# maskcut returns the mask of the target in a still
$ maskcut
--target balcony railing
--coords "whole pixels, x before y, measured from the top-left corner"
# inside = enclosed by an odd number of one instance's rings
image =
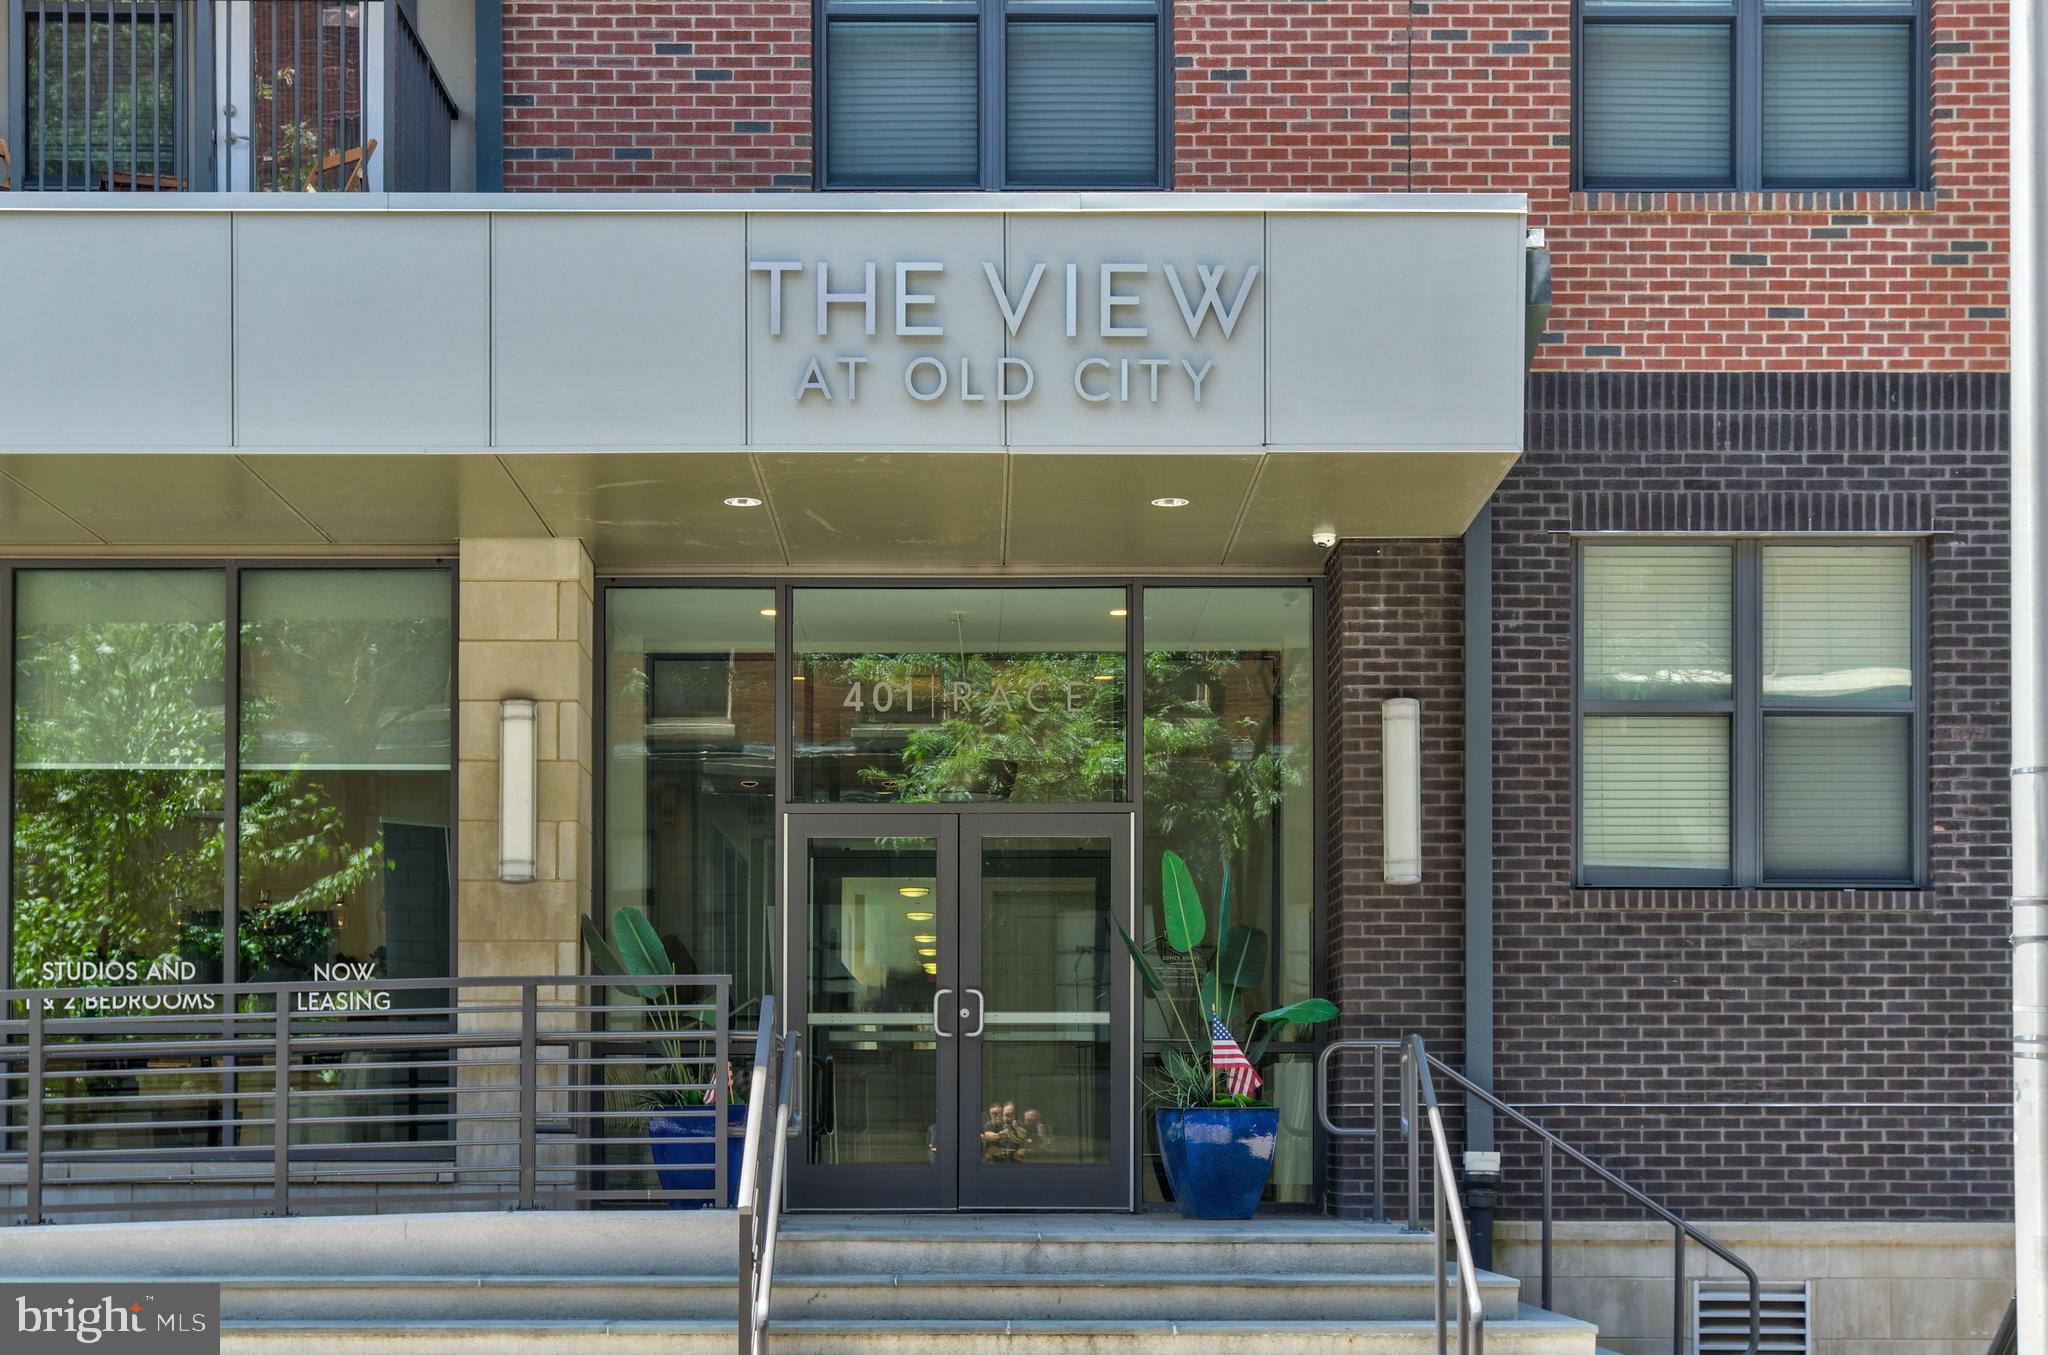
[[[9,103],[0,132],[11,144],[12,188],[49,191],[440,191],[450,187],[451,150],[458,111],[404,5],[395,0],[4,0],[8,5]]]
[[[728,1206],[741,1126],[728,1118],[733,1088],[748,1086],[754,1034],[730,1032],[728,976],[665,976],[660,978],[534,977],[0,991],[0,1222],[171,1215],[177,1217],[479,1208],[574,1208],[644,1202]]]

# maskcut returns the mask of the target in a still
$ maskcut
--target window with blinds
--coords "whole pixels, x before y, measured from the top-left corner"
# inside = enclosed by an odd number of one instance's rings
[[[979,174],[978,39],[974,21],[829,22],[830,74],[827,84],[827,155],[833,177],[841,186],[890,187],[975,187]]]
[[[1146,184],[1156,178],[1158,110],[1156,31],[1152,23],[1082,23],[1033,21],[1008,24],[1005,122],[1008,180],[1017,187]]]
[[[1926,0],[1582,0],[1579,31],[1578,170],[1581,186],[1592,189],[1900,189],[1914,187],[1923,174]]]
[[[1910,542],[1826,543],[1661,540],[1587,543],[1580,549],[1578,637],[1579,880],[1583,885],[1900,886],[1917,880],[1924,815],[1916,789],[1922,778],[1919,548]]]
[[[1168,10],[1162,0],[926,0],[912,6],[880,0],[826,0],[820,59],[821,183],[828,188],[1153,188],[1165,186],[1164,59]]]

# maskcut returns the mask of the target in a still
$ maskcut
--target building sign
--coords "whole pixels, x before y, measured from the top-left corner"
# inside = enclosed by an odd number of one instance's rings
[[[189,959],[171,956],[151,960],[103,959],[48,961],[36,967],[39,987],[94,990],[83,994],[41,1002],[46,1012],[68,1016],[173,1013],[209,1014],[220,1011],[220,994],[203,987],[190,987],[200,981],[200,967]],[[291,994],[291,1010],[308,1013],[385,1012],[393,1010],[392,994],[386,990],[325,988]],[[310,982],[319,985],[373,983],[385,977],[378,962],[338,961],[311,965]]]
[[[1072,397],[1091,404],[1201,404],[1218,359],[1172,345],[1184,325],[1186,340],[1198,342],[1211,325],[1225,342],[1232,338],[1260,279],[1260,263],[1179,265],[1122,259],[1098,264],[1033,262],[1014,284],[996,260],[981,259],[978,278],[962,283],[942,260],[884,261],[869,258],[852,279],[835,279],[829,260],[749,260],[749,273],[766,277],[765,314],[754,318],[773,339],[800,334],[823,341],[831,337],[834,308],[847,307],[860,316],[860,333],[869,340],[881,333],[931,344],[898,357],[890,371],[873,372],[873,353],[817,347],[790,363],[793,399],[852,405],[860,400],[862,378],[898,381],[913,402],[1009,403],[1031,399],[1042,389],[1039,363],[987,345],[988,339],[1016,338],[1036,307],[1057,312],[1064,337],[1076,348],[1113,341],[1145,341],[1144,352],[1114,356],[1086,350],[1061,365],[1058,382]],[[1004,334],[970,336],[984,342],[979,351],[954,354],[938,347],[948,335],[946,287],[984,285],[1003,322]],[[1145,296],[1132,285],[1157,273],[1172,295],[1175,315],[1148,313]]]
[[[1513,454],[1522,440],[1526,204],[1518,197],[1475,195],[988,194],[695,196],[558,203],[507,198],[341,212],[223,203],[161,211],[136,203],[0,207],[0,236],[11,256],[40,259],[9,304],[40,323],[0,329],[0,371],[11,375],[0,451],[421,453],[1040,451],[1097,456],[1142,452]],[[123,400],[80,403],[68,394],[78,361],[104,347],[103,307],[79,306],[73,283],[84,276],[105,296],[151,295],[147,314],[124,314],[124,342],[154,360],[125,376]],[[309,257],[354,280],[347,301],[316,327],[262,299],[300,289]],[[335,389],[374,391],[373,399],[334,402]]]

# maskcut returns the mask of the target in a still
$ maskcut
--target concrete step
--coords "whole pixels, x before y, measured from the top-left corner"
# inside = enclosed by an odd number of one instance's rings
[[[1434,1326],[1426,1321],[904,1321],[881,1324],[800,1319],[776,1322],[771,1332],[776,1355],[1210,1355],[1225,1347],[1235,1355],[1434,1355]],[[393,1322],[385,1319],[350,1322],[234,1322],[223,1324],[223,1355],[567,1355],[590,1350],[602,1355],[696,1355],[731,1351],[737,1341],[734,1322],[700,1319],[672,1321],[545,1321]],[[1497,1355],[1595,1355],[1594,1327],[1524,1307],[1515,1318],[1487,1323],[1486,1346]]]
[[[787,1319],[898,1321],[908,1319],[1023,1320],[1386,1319],[1421,1318],[1433,1312],[1433,1281],[1427,1273],[1167,1276],[1133,1273],[954,1273],[939,1275],[832,1274],[779,1276],[774,1311]],[[352,1276],[329,1279],[244,1277],[223,1280],[223,1316],[235,1320],[612,1320],[728,1319],[737,1311],[737,1295],[729,1277],[579,1276],[530,1277],[492,1275],[471,1277]],[[1490,1320],[1507,1320],[1516,1314],[1520,1284],[1510,1277],[1486,1273],[1479,1277]]]
[[[1416,1274],[1430,1271],[1434,1255],[1429,1235],[1403,1232],[1398,1226],[1304,1217],[1209,1224],[1156,1215],[994,1216],[920,1216],[798,1217],[784,1223],[778,1267],[786,1274],[1145,1274],[1196,1277],[1223,1274]]]

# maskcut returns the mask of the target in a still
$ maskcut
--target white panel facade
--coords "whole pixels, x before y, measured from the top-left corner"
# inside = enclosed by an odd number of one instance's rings
[[[738,214],[677,218],[648,215],[500,215],[493,219],[491,311],[493,446],[507,451],[734,449],[746,441],[746,350],[733,339],[744,323],[746,218]]]
[[[1274,214],[1268,218],[1270,247],[1278,264],[1272,278],[1268,441],[1274,448],[1402,450],[1519,450],[1522,436],[1524,250],[1520,222],[1497,216],[1389,213],[1371,216]]]
[[[323,212],[240,212],[235,219],[235,369],[238,448],[253,450],[457,450],[488,445],[490,382],[489,285],[489,217],[483,214],[356,214]]]
[[[220,449],[230,443],[230,219],[225,216],[142,217],[119,214],[0,213],[0,259],[7,259],[4,320],[0,320],[0,448],[11,451]]]
[[[989,451],[1172,452],[1517,450],[1522,433],[1524,206],[1519,198],[1185,198],[1150,193],[1092,199],[1058,195],[833,196],[763,205],[758,198],[552,199],[542,203],[459,195],[300,204],[190,195],[163,207],[0,204],[0,242],[39,265],[16,273],[17,322],[0,335],[4,450],[431,451]],[[97,363],[120,373],[121,399],[89,402],[61,395]]]

